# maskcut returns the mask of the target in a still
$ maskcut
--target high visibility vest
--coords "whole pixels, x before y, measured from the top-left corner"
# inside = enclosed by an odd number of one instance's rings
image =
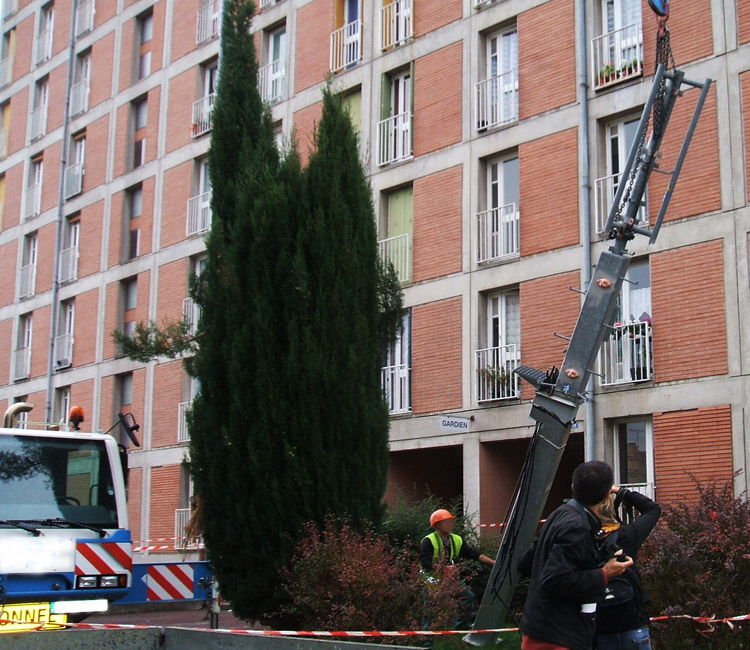
[[[444,546],[443,541],[438,532],[434,531],[423,539],[430,539],[433,547],[433,563],[440,561],[451,564],[460,553],[463,543],[461,536],[453,533],[449,533],[449,551],[450,555],[447,560],[443,557],[444,553]]]

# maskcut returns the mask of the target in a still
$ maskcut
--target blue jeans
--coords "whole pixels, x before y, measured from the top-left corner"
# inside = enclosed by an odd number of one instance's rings
[[[599,635],[598,650],[651,650],[649,631],[648,627],[643,627],[615,634]]]

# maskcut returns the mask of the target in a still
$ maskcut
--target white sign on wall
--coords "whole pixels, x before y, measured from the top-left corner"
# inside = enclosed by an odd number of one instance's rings
[[[439,421],[440,430],[455,433],[467,433],[470,429],[470,418],[451,416],[440,416]]]

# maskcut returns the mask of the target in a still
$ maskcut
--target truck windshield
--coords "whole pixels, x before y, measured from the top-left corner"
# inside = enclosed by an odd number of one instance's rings
[[[103,528],[117,528],[117,508],[112,473],[104,442],[100,440],[57,439],[39,436],[1,435],[0,440],[0,520],[20,521],[29,520],[62,519]]]

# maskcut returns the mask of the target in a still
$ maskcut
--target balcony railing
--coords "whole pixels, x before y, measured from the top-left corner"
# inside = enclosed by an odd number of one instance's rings
[[[615,323],[608,339],[604,340],[600,354],[600,361],[601,385],[608,385],[630,383],[652,380],[653,376],[652,333],[651,323],[647,321],[638,321],[624,324]]]
[[[73,84],[71,88],[70,111],[70,116],[73,117],[78,115],[88,110],[89,90],[89,79],[84,79]]]
[[[629,484],[625,483],[619,483],[620,487],[629,489],[630,490],[644,495],[654,500],[655,494],[655,486],[653,482],[646,482],[644,483],[633,483]]]
[[[643,53],[642,30],[640,23],[635,23],[595,38],[592,42],[592,56],[593,88],[598,89],[623,80],[643,75]]]
[[[192,335],[196,332],[198,324],[200,320],[201,312],[201,308],[192,298],[188,297],[183,300],[183,310],[182,310],[184,322],[188,325],[188,334]]]
[[[355,20],[334,31],[331,35],[330,54],[330,68],[331,72],[335,73],[357,64],[362,60],[362,20]]]
[[[25,209],[24,214],[25,218],[30,218],[39,215],[41,212],[41,202],[42,190],[41,183],[35,183],[25,188]]]
[[[186,236],[207,232],[210,228],[212,215],[211,208],[211,191],[193,197],[188,200],[187,207],[187,219]]]
[[[74,340],[72,334],[67,333],[56,337],[55,342],[55,365],[57,369],[67,368],[72,365],[73,346]]]
[[[192,137],[197,137],[206,133],[211,130],[212,121],[211,120],[215,97],[215,93],[211,93],[193,103],[192,118],[192,124],[191,133]]]
[[[602,233],[618,188],[619,178],[619,173],[595,179],[595,213],[597,232]],[[645,200],[637,214],[637,221],[641,224],[648,224],[647,205]]]
[[[381,385],[389,410],[391,414],[407,413],[411,411],[410,367],[406,364],[400,364],[398,365],[388,366],[381,368]]]
[[[202,537],[188,542],[185,530],[190,520],[191,512],[189,508],[175,510],[175,547],[179,549],[190,550],[196,550],[203,547]]]
[[[276,4],[281,0],[260,0],[260,8],[263,9],[274,5],[275,4]]]
[[[13,64],[14,56],[8,56],[0,61],[0,86],[4,86],[12,82]]]
[[[47,104],[42,104],[32,110],[31,117],[31,123],[30,140],[33,141],[41,137],[46,134],[47,110]]]
[[[408,159],[412,157],[411,123],[412,117],[410,112],[404,112],[378,122],[378,139],[379,143],[378,156],[378,165],[384,165]]]
[[[14,351],[14,369],[13,376],[14,380],[19,380],[28,378],[30,375],[31,347],[22,347],[24,348],[19,348]]]
[[[258,74],[259,90],[262,100],[270,104],[275,104],[284,99],[286,83],[285,72],[285,61],[280,58],[260,68]]]
[[[77,279],[78,259],[79,253],[77,245],[62,250],[61,252],[59,274],[59,281],[62,283],[70,282]]]
[[[501,0],[474,0],[474,8],[478,10],[491,5]]]
[[[77,38],[92,30],[94,26],[95,6],[94,0],[81,0],[77,5],[75,21],[75,37]]]
[[[27,264],[21,267],[19,277],[19,298],[27,298],[33,296],[35,293],[36,271],[36,264]]]
[[[68,199],[82,192],[83,176],[84,172],[83,163],[78,162],[66,167],[65,171],[64,186],[64,198]]]
[[[513,399],[520,396],[518,376],[513,372],[519,363],[519,355],[515,344],[482,349],[476,351],[476,398],[477,402],[508,399]]]
[[[53,33],[52,29],[47,29],[39,34],[38,33],[36,44],[37,44],[36,59],[36,65],[39,65],[51,58],[53,47]]]
[[[189,442],[190,439],[187,422],[187,418],[192,402],[188,401],[189,402],[183,402],[178,404],[178,423],[177,442],[182,443]]]
[[[383,262],[390,261],[394,268],[400,282],[403,283],[410,281],[411,277],[411,250],[410,237],[408,233],[399,235],[378,241],[380,257]]]
[[[221,0],[210,0],[198,10],[197,18],[196,39],[198,45],[218,37],[221,29],[222,11],[222,4]]]
[[[475,99],[476,129],[481,130],[518,121],[519,117],[518,104],[518,79],[516,70],[511,70],[477,83],[475,87]]]
[[[388,4],[384,4],[381,9],[380,18],[380,49],[385,50],[400,45],[407,42],[413,38],[412,6],[412,0],[393,0]]]
[[[515,204],[509,204],[478,213],[477,217],[478,229],[477,263],[483,263],[518,256],[520,251],[520,215]]]

